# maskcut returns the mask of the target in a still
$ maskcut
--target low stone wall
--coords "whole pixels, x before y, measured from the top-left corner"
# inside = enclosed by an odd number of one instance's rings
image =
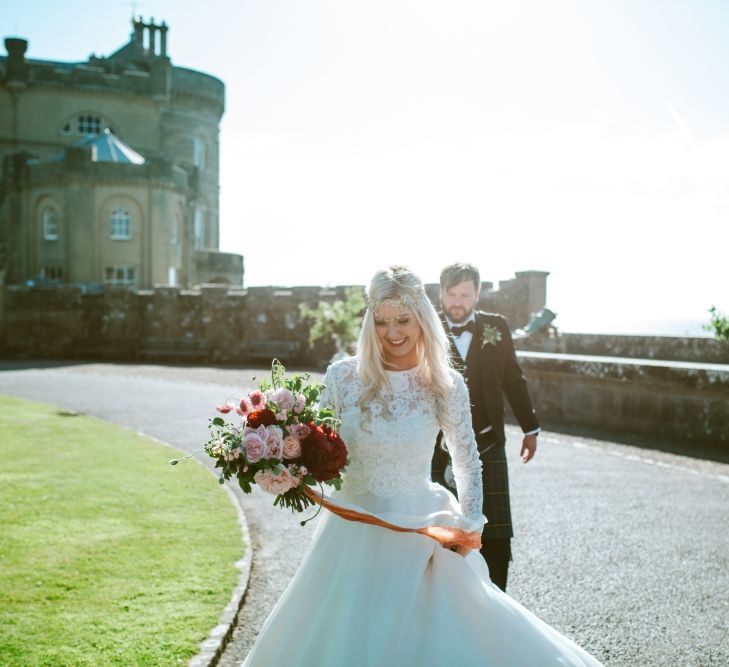
[[[721,364],[729,364],[729,343],[705,337],[651,336],[591,334],[581,333],[561,333],[555,336],[540,334],[517,342],[517,348],[524,350],[567,354],[588,355],[637,359],[650,359]]]
[[[540,421],[545,429],[596,436],[690,453],[720,454],[724,458],[729,458],[729,366],[705,364],[640,360],[598,360],[584,356],[529,352],[518,352],[518,358],[527,378]]]
[[[73,286],[36,289],[20,286],[2,286],[0,284],[0,355],[11,358],[99,359],[130,361],[187,361],[211,363],[234,363],[269,362],[273,356],[294,364],[323,368],[335,351],[333,343],[320,342],[311,349],[308,342],[309,324],[299,316],[299,305],[305,303],[314,308],[318,302],[344,298],[346,286],[324,289],[318,286],[233,288],[225,285],[205,285],[195,290],[159,287],[140,291],[109,287],[91,294]],[[480,307],[507,313],[516,326],[527,321],[532,310],[543,306],[546,293],[546,274],[542,272],[523,272],[496,291],[484,285]],[[229,270],[238,256],[220,254],[223,264],[205,266],[211,272]],[[435,304],[438,299],[438,285],[427,285],[427,292]]]
[[[99,293],[85,294],[76,289],[31,290],[26,288],[6,288],[1,354],[9,358],[101,359],[125,361],[180,361],[214,363],[248,363],[254,361],[270,361],[272,352],[286,352],[284,361],[299,364],[320,365],[328,350],[308,348],[308,328],[303,326],[298,315],[298,297],[316,303],[321,289],[305,288],[295,296],[285,291],[230,290],[226,287],[207,287],[197,291],[164,288],[135,292],[123,289],[108,288]]]

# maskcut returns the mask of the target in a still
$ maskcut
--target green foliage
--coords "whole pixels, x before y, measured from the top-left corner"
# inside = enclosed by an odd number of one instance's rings
[[[715,339],[722,341],[729,341],[729,319],[724,314],[719,312],[715,306],[712,306],[708,311],[711,315],[711,319],[710,324],[704,325],[705,330],[713,332]]]
[[[236,513],[226,494],[221,493],[209,472],[199,465],[169,466],[170,449],[123,429],[85,416],[62,416],[50,406],[0,396],[0,490],[0,592],[0,663],[3,667],[50,666],[171,665],[186,664],[217,621],[240,575],[234,564],[241,556],[242,547]]]
[[[285,368],[277,358],[272,361],[272,383],[273,387],[278,388],[284,386],[285,372]]]
[[[333,339],[338,351],[345,351],[348,345],[356,342],[362,322],[362,314],[366,307],[363,288],[358,287],[349,287],[345,293],[345,299],[332,302],[320,302],[314,310],[304,303],[299,306],[301,317],[312,321],[308,343],[312,346],[321,339]]]

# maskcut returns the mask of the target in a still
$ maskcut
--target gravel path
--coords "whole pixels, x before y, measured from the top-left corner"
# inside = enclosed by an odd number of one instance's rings
[[[729,465],[552,433],[543,433],[537,458],[525,467],[518,460],[518,432],[508,429],[513,511],[517,537],[513,544],[515,561],[510,572],[509,594],[611,666],[673,665],[690,666],[729,665],[729,533],[725,517],[729,503]],[[252,375],[262,376],[265,370],[143,365],[84,364],[38,364],[33,367],[9,363],[0,364],[0,393],[48,402],[142,431],[188,452],[198,450],[207,433],[207,419],[215,415],[212,406],[229,396],[236,396],[253,387]],[[269,495],[244,496],[237,490],[247,517],[255,550],[251,581],[238,628],[220,664],[229,667],[240,664],[263,621],[293,573],[314,527],[300,528],[298,518],[271,507]]]

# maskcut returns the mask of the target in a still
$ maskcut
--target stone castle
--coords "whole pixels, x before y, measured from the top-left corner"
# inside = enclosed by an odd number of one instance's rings
[[[0,355],[10,357],[173,359],[236,362],[282,356],[300,363],[317,364],[332,354],[327,344],[308,349],[308,325],[299,318],[299,304],[342,298],[345,287],[243,287],[243,257],[219,251],[219,124],[225,105],[224,83],[207,74],[172,65],[168,52],[168,25],[133,19],[130,41],[108,57],[91,56],[86,62],[74,63],[27,59],[28,41],[14,36],[4,39],[8,56],[0,56]],[[499,284],[483,283],[481,308],[505,314],[513,327],[523,326],[546,303],[546,272],[527,271]],[[438,304],[438,285],[428,285],[429,297]]]
[[[241,286],[243,281],[243,257],[219,251],[219,124],[225,105],[225,85],[214,76],[172,65],[167,48],[168,25],[133,19],[130,41],[108,57],[91,56],[86,62],[74,63],[27,59],[28,41],[14,37],[4,39],[8,55],[0,58],[0,282],[11,284],[122,285],[144,289],[159,285],[185,287],[208,282]]]

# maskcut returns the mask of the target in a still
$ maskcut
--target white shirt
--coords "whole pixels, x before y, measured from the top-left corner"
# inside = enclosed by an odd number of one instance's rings
[[[461,335],[456,337],[449,333],[449,335],[452,339],[461,358],[465,361],[473,338],[473,333],[469,331],[464,331]],[[469,322],[475,322],[475,314],[473,311],[468,319],[458,325],[452,322],[446,317],[446,322],[449,328],[456,326],[462,326]]]

